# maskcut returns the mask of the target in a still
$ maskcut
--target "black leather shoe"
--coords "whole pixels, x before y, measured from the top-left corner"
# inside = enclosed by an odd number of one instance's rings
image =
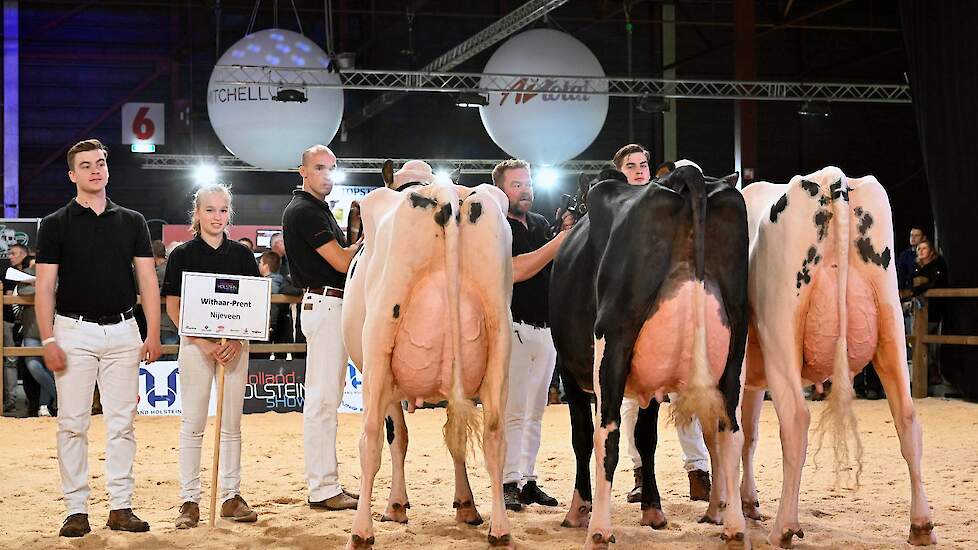
[[[536,481],[529,481],[525,483],[520,495],[520,499],[522,503],[527,505],[532,504],[538,504],[546,506],[557,506],[559,501],[548,495],[537,485]]]
[[[132,532],[146,532],[150,530],[149,524],[136,516],[129,507],[125,509],[111,510],[108,519],[106,526],[113,530]]]
[[[65,519],[64,523],[59,532],[59,536],[66,537],[79,537],[83,536],[91,531],[90,525],[88,519],[88,515],[83,513],[77,513],[69,516]]]
[[[515,481],[511,483],[504,483],[503,490],[504,488],[504,497],[505,509],[518,512],[523,510],[523,505],[520,498],[521,493]]]

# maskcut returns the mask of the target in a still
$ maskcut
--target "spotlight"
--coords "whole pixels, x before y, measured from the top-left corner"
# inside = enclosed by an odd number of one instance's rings
[[[481,94],[470,92],[462,92],[458,94],[456,101],[456,106],[461,107],[469,107],[474,108],[488,106],[489,103],[487,98]]]
[[[355,62],[356,52],[341,52],[343,53],[338,53],[333,56],[333,66],[340,70],[355,70]]]
[[[445,184],[449,184],[453,183],[452,176],[451,172],[446,169],[439,169],[435,174],[435,180],[440,183]]]
[[[804,102],[798,111],[798,114],[804,116],[815,116],[828,117],[830,114],[830,105],[828,101],[809,100]]]
[[[637,102],[636,109],[642,112],[653,114],[658,114],[670,111],[671,106],[668,100],[662,96],[644,95]]]
[[[542,188],[550,188],[554,186],[559,178],[559,174],[557,170],[549,166],[545,166],[540,170],[537,181]]]
[[[272,96],[272,100],[282,102],[298,102],[303,103],[309,101],[304,89],[279,88],[276,95]]]
[[[194,170],[193,177],[196,185],[201,186],[211,185],[217,183],[218,177],[218,172],[215,166],[210,164],[200,164]]]
[[[335,184],[341,184],[345,182],[347,178],[347,173],[343,170],[337,168],[333,170],[330,174],[330,180]]]

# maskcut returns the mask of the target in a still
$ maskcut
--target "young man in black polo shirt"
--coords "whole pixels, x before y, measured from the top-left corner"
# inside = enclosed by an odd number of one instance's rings
[[[521,511],[524,504],[536,503],[556,507],[557,500],[543,492],[536,482],[535,463],[540,444],[542,419],[557,355],[550,332],[548,304],[550,264],[567,234],[564,230],[553,239],[549,239],[549,224],[543,216],[530,211],[533,201],[533,189],[529,165],[523,160],[506,160],[497,165],[492,172],[493,183],[504,191],[509,200],[508,219],[512,230],[513,278],[514,283],[511,309],[515,336],[512,347],[506,415],[506,454],[503,473],[505,503],[508,510]]]
[[[88,433],[95,381],[98,381],[107,434],[105,473],[110,509],[107,526],[114,530],[141,532],[149,530],[149,525],[131,513],[131,498],[134,487],[133,466],[136,448],[133,421],[136,414],[140,361],[153,362],[159,357],[160,294],[148,229],[142,214],[113,204],[104,192],[109,177],[104,146],[94,139],[77,143],[67,153],[70,180],[76,185],[77,195],[69,204],[43,219],[39,230],[36,291],[36,310],[46,366],[55,373],[59,405],[57,441],[59,465],[68,516],[60,531],[60,536],[79,537],[90,531],[86,507],[90,490],[88,483]],[[133,313],[136,297],[137,283],[147,322],[148,336],[143,343]]]
[[[346,272],[361,243],[348,246],[343,233],[324,199],[333,190],[331,175],[336,168],[336,157],[325,145],[315,145],[303,152],[300,170],[302,188],[294,192],[293,198],[283,213],[283,235],[293,283],[304,290],[301,308],[301,327],[307,342],[304,413],[304,448],[310,507],[331,510],[356,509],[358,496],[347,492],[339,485],[336,452],[337,410],[342,400],[348,356],[343,343],[341,329],[341,308]]]

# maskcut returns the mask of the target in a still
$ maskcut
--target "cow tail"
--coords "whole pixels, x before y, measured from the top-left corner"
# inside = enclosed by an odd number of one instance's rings
[[[446,422],[443,428],[443,435],[447,446],[454,457],[460,459],[465,457],[470,439],[477,445],[481,440],[481,424],[476,405],[464,395],[462,364],[460,308],[460,269],[459,228],[452,214],[444,225],[445,245],[445,254],[450,332],[452,355],[452,384],[448,401]],[[452,205],[453,210],[460,207],[456,199]]]
[[[705,251],[707,201],[705,182],[701,176],[688,179],[693,218],[693,235],[695,260],[694,319],[695,323],[692,358],[693,362],[690,378],[679,399],[671,406],[671,416],[677,426],[685,426],[690,424],[697,417],[705,431],[714,432],[721,426],[730,426],[724,405],[723,398],[710,372],[707,349],[706,320]]]
[[[831,431],[835,462],[834,467],[836,482],[840,479],[844,469],[850,469],[851,454],[850,437],[855,442],[855,486],[859,486],[862,469],[862,447],[858,432],[857,419],[852,407],[854,392],[847,348],[847,286],[849,263],[850,208],[847,196],[849,190],[844,175],[829,187],[832,198],[832,220],[829,233],[833,233],[838,261],[837,277],[838,301],[837,305],[839,324],[832,379],[832,386],[827,405],[820,416],[817,427],[818,439],[816,454],[821,450],[825,434]]]

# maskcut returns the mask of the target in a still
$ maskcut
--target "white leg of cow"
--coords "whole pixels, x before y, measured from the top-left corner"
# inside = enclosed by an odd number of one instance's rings
[[[607,453],[606,448],[606,442],[610,434],[619,428],[613,424],[607,427],[602,425],[602,391],[600,383],[600,367],[604,354],[606,341],[602,338],[595,340],[594,351],[594,387],[596,399],[596,413],[594,417],[594,425],[595,491],[591,516],[584,548],[588,550],[599,548],[607,548],[610,544],[615,542],[611,525],[611,488],[612,484],[607,475],[605,465]]]
[[[768,361],[765,370],[779,422],[783,457],[783,481],[777,516],[768,539],[772,545],[790,549],[794,536],[804,537],[799,522],[798,503],[802,470],[806,459],[810,415],[801,390],[801,357],[794,348],[795,336],[789,331],[780,335],[770,335],[761,342],[768,342],[778,338],[785,340],[784,349],[764,347],[764,358],[778,357],[787,359],[784,363],[771,365]]]
[[[466,456],[456,456],[453,452],[452,456],[454,465],[455,481],[455,494],[453,502],[453,507],[456,511],[456,522],[476,526],[483,524],[483,519],[479,513],[474,502],[474,497],[469,483],[465,461]]]
[[[923,439],[921,425],[917,417],[911,397],[909,379],[906,366],[906,346],[896,337],[889,336],[903,333],[885,325],[901,323],[902,319],[896,315],[897,309],[889,308],[881,311],[880,342],[873,364],[879,375],[885,391],[900,443],[902,454],[909,467],[911,487],[911,522],[909,542],[914,545],[925,545],[936,544],[936,536],[934,532],[931,511],[923,484],[921,468]]]
[[[719,433],[718,440],[718,453],[720,461],[720,468],[713,468],[722,472],[723,500],[727,505],[723,510],[723,538],[727,543],[727,548],[749,548],[750,546],[746,531],[746,523],[742,508],[735,505],[739,496],[738,477],[740,460],[744,442],[744,433],[742,429],[735,432],[728,430]]]
[[[745,516],[759,521],[764,519],[759,510],[758,496],[754,474],[754,457],[759,435],[759,423],[760,415],[763,405],[764,390],[757,390],[745,389],[742,401],[742,427],[744,439],[742,452],[743,474],[740,490],[740,496],[743,512]]]
[[[483,410],[483,444],[486,466],[490,478],[492,502],[490,525],[488,539],[491,547],[515,548],[515,543],[511,534],[511,526],[506,513],[503,491],[503,463],[506,452],[506,443],[504,435],[504,419],[508,389],[508,371],[510,355],[509,331],[486,327],[490,330],[494,330],[497,335],[489,344],[486,372],[479,392]],[[508,315],[502,312],[499,317],[508,321]]]
[[[372,491],[376,475],[379,470],[382,450],[385,413],[390,402],[393,379],[389,367],[389,362],[385,364],[372,365],[368,358],[363,389],[364,412],[363,417],[363,429],[359,445],[361,469],[361,483],[359,499],[350,540],[347,546],[347,550],[371,548],[374,543],[374,537],[371,512]]]
[[[703,435],[709,453],[712,481],[708,507],[705,513],[699,521],[701,523],[711,523],[717,525],[722,524],[721,511],[724,507],[726,500],[724,490],[724,473],[721,467],[721,458],[718,448],[717,430],[704,429]]]
[[[408,523],[407,511],[410,507],[406,489],[405,468],[405,462],[408,445],[408,432],[400,402],[394,402],[389,406],[385,421],[392,462],[392,476],[390,496],[386,511],[380,521],[392,521],[400,523]]]

